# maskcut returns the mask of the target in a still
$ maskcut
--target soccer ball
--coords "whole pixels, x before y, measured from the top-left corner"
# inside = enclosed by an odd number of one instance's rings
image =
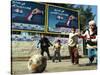
[[[46,57],[43,56],[39,54],[35,54],[37,55],[33,55],[29,60],[28,63],[28,67],[29,71],[31,71],[33,73],[42,73],[45,69],[47,65],[47,61]]]

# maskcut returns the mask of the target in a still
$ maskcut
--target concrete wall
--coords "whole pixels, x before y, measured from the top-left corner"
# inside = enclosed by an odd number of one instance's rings
[[[37,54],[35,53],[40,53],[40,48],[37,48],[37,41],[12,41],[12,49],[11,47],[12,51],[12,57],[28,57],[34,54],[34,53]],[[67,43],[63,44],[62,45],[61,52],[61,56],[69,56],[69,52],[67,47]],[[82,57],[83,55],[83,48],[82,39],[80,43],[79,44],[79,48],[80,46],[79,51],[79,53]],[[53,47],[52,45],[50,48],[49,46],[49,50],[51,55],[52,56],[54,52]],[[52,43],[52,42],[51,41],[51,43]],[[46,53],[45,54],[46,56]]]

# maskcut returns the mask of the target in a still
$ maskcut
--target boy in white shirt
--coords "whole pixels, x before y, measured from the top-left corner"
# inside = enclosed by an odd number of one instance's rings
[[[72,64],[79,64],[79,55],[77,45],[78,47],[78,37],[79,33],[76,33],[76,29],[77,28],[73,27],[72,26],[71,33],[69,33],[68,47],[71,59]]]

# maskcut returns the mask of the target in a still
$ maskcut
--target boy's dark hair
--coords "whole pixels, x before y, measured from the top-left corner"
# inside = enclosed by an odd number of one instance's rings
[[[45,34],[43,33],[39,34],[45,36]]]
[[[61,43],[60,39],[59,41],[58,39],[57,42]]]

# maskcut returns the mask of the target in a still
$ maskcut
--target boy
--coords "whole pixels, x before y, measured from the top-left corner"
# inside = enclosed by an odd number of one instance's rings
[[[57,40],[54,45],[54,50],[55,50],[53,58],[53,62],[55,62],[55,59],[58,59],[60,63],[61,61],[61,57],[60,53],[61,45],[61,41],[59,40]]]
[[[77,49],[78,43],[78,35],[80,34],[76,33],[76,28],[74,27],[71,28],[71,33],[69,33],[68,47],[71,59],[72,64],[79,64],[79,60],[78,47]]]
[[[52,45],[48,38],[43,34],[42,33],[41,38],[38,43],[37,46],[40,44],[41,51],[41,55],[44,56],[44,52],[46,52],[49,58],[50,60],[51,58],[50,54],[49,51],[50,44],[52,47]]]

